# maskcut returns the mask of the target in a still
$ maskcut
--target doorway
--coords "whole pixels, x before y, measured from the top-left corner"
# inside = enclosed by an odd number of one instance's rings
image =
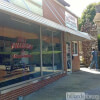
[[[66,50],[67,62],[67,73],[72,73],[72,60],[71,47],[71,42],[67,42],[66,45]]]

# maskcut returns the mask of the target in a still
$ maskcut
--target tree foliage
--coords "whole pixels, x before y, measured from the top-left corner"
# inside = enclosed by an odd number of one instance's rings
[[[100,2],[98,3],[93,3],[87,6],[87,7],[83,12],[81,18],[78,19],[79,24],[78,22],[79,26],[79,30],[80,30],[82,25],[84,25],[84,24],[88,18],[89,20],[92,24],[94,23],[93,20],[96,14],[95,6],[99,4],[100,4]]]

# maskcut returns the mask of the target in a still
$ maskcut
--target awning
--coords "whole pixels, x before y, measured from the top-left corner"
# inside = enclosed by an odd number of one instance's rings
[[[82,41],[87,40],[85,41],[90,40],[88,41],[93,40],[95,41],[97,39],[87,33],[83,32],[81,32],[79,33],[83,35],[84,33],[85,37],[89,37],[91,39],[84,39],[83,37],[75,35],[68,33],[66,34],[65,39],[67,41]]]
[[[71,29],[62,25],[56,23],[43,17],[42,17],[31,12],[17,6],[3,0],[0,0],[0,11],[7,13],[11,15],[13,15],[17,16],[21,18],[23,18],[32,22],[38,23],[39,24],[44,25],[48,27],[62,31],[69,35],[69,33],[72,37],[73,35],[73,40],[74,42],[76,38],[77,39],[81,41],[82,40],[91,40],[90,35],[89,37],[88,33],[85,33],[85,34],[79,31]],[[71,38],[70,36],[69,38]]]

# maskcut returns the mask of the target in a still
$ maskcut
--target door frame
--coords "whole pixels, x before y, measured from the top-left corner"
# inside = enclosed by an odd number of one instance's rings
[[[66,57],[67,57],[67,50],[68,52],[67,48],[68,49],[67,45],[69,45],[67,43],[71,44],[70,45],[70,56],[71,68],[70,67],[71,71],[67,71],[67,73],[70,73],[68,74],[72,73],[72,50],[71,41],[67,41],[66,44]],[[68,70],[68,66],[66,66],[67,68]],[[67,61],[66,60],[66,62],[67,62]],[[67,58],[66,58],[66,59],[67,59]]]

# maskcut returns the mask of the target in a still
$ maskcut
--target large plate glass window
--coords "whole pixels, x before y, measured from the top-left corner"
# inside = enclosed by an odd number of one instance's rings
[[[44,27],[42,27],[42,65],[43,63],[42,67],[43,73],[44,75],[52,73],[59,71],[63,70],[62,69],[62,52],[61,37],[61,32],[59,31],[54,30],[56,31],[54,31],[51,29]]]
[[[74,41],[73,43],[72,41],[72,47],[73,45],[72,49],[73,47],[73,56],[78,56],[78,42]]]
[[[62,70],[62,48],[61,41],[62,43],[61,38],[61,32],[59,31],[55,31],[57,32],[53,32],[53,39],[54,53],[54,70],[57,71]]]
[[[45,27],[42,27],[42,67],[43,75],[49,74],[53,72],[54,72],[53,69],[53,54],[52,41],[52,31]]]
[[[28,80],[33,78],[40,77],[40,26],[36,24],[33,24],[30,22],[25,21],[21,19],[1,13],[0,14],[0,87],[8,86],[9,85],[20,82]]]

